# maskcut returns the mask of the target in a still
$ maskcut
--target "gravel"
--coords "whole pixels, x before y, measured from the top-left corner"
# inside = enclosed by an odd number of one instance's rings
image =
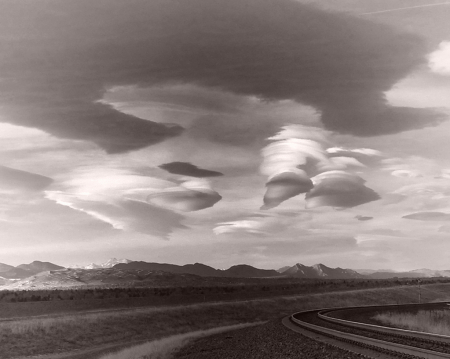
[[[292,331],[282,325],[280,320],[275,320],[259,326],[242,329],[203,338],[197,340],[188,344],[173,356],[177,359],[269,359],[287,358],[306,359],[360,359],[369,357],[363,355],[352,353],[330,345],[315,341]]]

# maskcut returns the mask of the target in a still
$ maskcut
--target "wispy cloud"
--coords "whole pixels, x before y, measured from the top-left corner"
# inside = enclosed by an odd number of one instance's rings
[[[85,213],[96,219],[109,224],[114,228],[120,230],[138,232],[166,239],[168,239],[173,230],[187,228],[182,224],[183,216],[172,211],[156,207],[144,202],[126,199],[117,199],[113,201],[96,201],[90,200],[88,196],[76,195],[68,193],[53,191],[47,191],[47,198],[52,200],[57,203]]]
[[[450,219],[450,213],[436,212],[419,212],[415,213],[403,216],[402,218],[414,220],[425,221],[449,221]]]

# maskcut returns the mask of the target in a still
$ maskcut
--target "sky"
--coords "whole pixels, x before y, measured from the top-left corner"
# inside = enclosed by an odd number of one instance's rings
[[[0,0],[0,262],[15,265],[35,260],[48,261],[64,266],[103,262],[112,257],[179,264],[200,262],[218,268],[244,263],[261,268],[279,268],[286,265],[323,263],[330,267],[408,270],[423,268],[450,270],[450,2],[421,0],[104,0]]]

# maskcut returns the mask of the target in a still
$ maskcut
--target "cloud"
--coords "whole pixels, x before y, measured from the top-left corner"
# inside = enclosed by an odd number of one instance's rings
[[[169,189],[149,195],[146,200],[152,204],[166,208],[182,211],[196,211],[211,207],[216,203],[221,200],[222,197],[216,192],[212,190],[194,190],[179,188],[172,189]]]
[[[360,167],[358,168],[367,167],[355,158],[351,157],[332,157],[330,158],[329,159],[329,164],[324,165],[320,167],[320,170],[324,171],[337,170],[341,170],[353,167]]]
[[[196,85],[269,100],[293,100],[318,108],[324,127],[330,130],[363,136],[392,133],[439,124],[446,117],[435,110],[388,106],[384,93],[425,60],[426,46],[413,35],[401,33],[389,27],[339,13],[330,13],[289,0],[194,0],[187,2],[173,2],[164,0],[123,2],[119,1],[95,3],[89,1],[51,0],[44,4],[30,3],[26,16],[20,3],[8,1],[0,6],[0,20],[2,35],[0,42],[2,77],[0,89],[6,100],[2,102],[2,121],[24,126],[38,128],[58,137],[91,141],[111,153],[119,153],[142,148],[182,134],[182,126],[145,120],[122,113],[100,101],[108,87],[133,85],[146,87],[179,83]]]
[[[328,158],[323,145],[327,140],[323,130],[318,128],[300,125],[286,125],[275,135],[266,139],[273,142],[262,149],[261,153],[263,158],[263,162],[260,167],[260,172],[267,176],[271,176],[288,171],[296,172],[299,169],[309,174],[316,172],[315,166],[318,164],[329,164]]]
[[[331,147],[326,150],[331,156],[331,154],[337,156],[343,156],[343,155],[347,156],[351,155],[352,156],[366,156],[370,157],[377,156],[375,157],[382,156],[381,152],[377,150],[366,148],[358,148],[354,149],[339,147]]]
[[[82,167],[74,170],[61,177],[55,185],[53,190],[45,192],[47,198],[59,204],[85,213],[95,219],[109,224],[116,229],[126,231],[132,231],[167,238],[174,230],[185,227],[182,223],[184,216],[169,209],[162,208],[146,202],[146,198],[152,193],[158,193],[175,186],[175,183],[157,178],[138,174],[132,170],[119,169],[112,167]]]
[[[261,151],[263,158],[263,162],[260,167],[261,173],[269,177],[266,185],[267,189],[264,198],[264,205],[261,209],[269,209],[277,206],[286,200],[302,193],[308,192],[313,186],[309,176],[312,173],[316,172],[318,166],[325,166],[329,164],[327,155],[321,142],[327,142],[322,130],[316,128],[298,125],[288,125],[283,127],[281,131],[267,140],[275,141],[268,145]]]
[[[422,176],[418,171],[412,170],[403,169],[401,170],[395,170],[391,172],[392,175],[396,177],[411,178],[415,178],[422,177]]]
[[[429,62],[429,66],[432,71],[439,74],[444,75],[450,75],[450,41],[442,41],[439,45],[438,49],[430,54],[428,58]]]
[[[438,232],[446,233],[450,233],[450,225],[444,225],[440,227],[439,226]]]
[[[267,188],[262,209],[269,209],[277,206],[285,200],[306,192],[307,208],[328,205],[336,207],[351,207],[380,198],[375,192],[364,186],[365,180],[349,172],[343,171],[352,168],[361,168],[366,167],[354,157],[340,156],[332,156],[338,154],[354,153],[364,157],[378,155],[374,150],[364,149],[343,149],[334,147],[327,150],[324,149],[324,144],[328,143],[325,132],[319,128],[297,125],[288,125],[283,127],[281,131],[268,139],[274,141],[262,150],[263,162],[260,168],[261,173],[268,175],[270,180],[265,184]]]
[[[88,196],[76,195],[55,191],[48,191],[46,194],[48,198],[60,204],[85,213],[96,219],[109,224],[114,228],[120,230],[138,232],[167,239],[174,229],[182,229],[187,228],[182,224],[183,216],[172,211],[156,207],[144,202],[134,200],[120,199],[110,202],[94,201],[90,200]]]
[[[4,191],[9,192],[24,191],[29,192],[40,191],[44,189],[50,185],[54,181],[51,178],[33,173],[12,168],[0,165],[0,192]]]
[[[219,223],[213,230],[216,235],[240,233],[260,236],[264,236],[276,233],[280,233],[284,231],[289,223],[289,219],[285,219],[277,217],[262,217],[255,215],[256,216],[251,216],[244,219],[234,221]]]
[[[354,217],[356,218],[356,219],[360,221],[366,221],[371,220],[374,218],[370,216],[366,216],[358,215]]]
[[[379,195],[371,189],[364,185],[365,181],[357,175],[342,171],[326,171],[312,178],[314,184],[314,188],[306,194],[306,208],[314,208],[322,206],[328,206],[342,208],[349,208],[380,199]]]
[[[447,180],[439,179],[432,179],[434,180],[424,181],[415,184],[404,186],[396,190],[393,194],[400,197],[401,195],[403,197],[402,204],[403,210],[407,209],[411,211],[418,211],[425,212],[430,211],[447,212],[449,208],[450,192],[447,182]]]
[[[370,230],[364,232],[364,234],[371,234],[383,236],[398,237],[403,237],[404,235],[401,230],[397,230],[386,228],[378,228]]]
[[[210,188],[209,183],[205,180],[201,181],[197,180],[195,181],[187,181],[176,187],[167,188],[167,189],[149,194],[146,199],[147,202],[155,205],[174,210],[189,212],[192,211],[196,211],[211,207],[223,198],[215,191]]]
[[[381,170],[391,171],[391,175],[396,177],[411,178],[418,178],[426,176],[441,177],[445,178],[447,174],[447,170],[442,168],[439,164],[434,161],[430,159],[418,156],[410,156],[405,158],[387,158],[382,160],[381,162],[383,165]]]
[[[216,235],[236,233],[237,232],[243,232],[258,235],[262,235],[266,233],[262,230],[264,227],[264,223],[260,221],[254,220],[240,220],[238,221],[220,223],[217,227],[216,226],[213,230]]]
[[[292,138],[288,139],[277,141],[268,145],[261,151],[264,158],[264,162],[261,166],[261,173],[269,176],[284,171],[301,168],[307,172],[310,172],[311,167],[307,167],[308,165],[320,163],[329,163],[326,155],[320,143],[309,139],[299,138]]]
[[[222,176],[223,173],[215,171],[198,168],[198,167],[190,163],[186,162],[172,162],[168,163],[158,166],[161,168],[169,172],[169,173],[201,178],[204,177],[213,177]]]
[[[415,213],[403,216],[402,218],[414,220],[425,221],[449,221],[450,219],[450,213],[436,212],[419,212]]]
[[[270,178],[266,185],[267,189],[264,198],[264,205],[261,209],[269,209],[277,206],[286,200],[302,193],[306,193],[313,188],[313,184],[304,171],[298,170],[295,172],[284,172],[277,174]]]
[[[374,149],[366,148],[355,148],[355,149],[340,147],[331,147],[326,150],[331,161],[335,161],[340,162],[339,158],[351,158],[358,161],[354,163],[354,166],[373,166],[379,163],[383,159],[383,154],[379,151]],[[352,164],[347,160],[350,166]]]

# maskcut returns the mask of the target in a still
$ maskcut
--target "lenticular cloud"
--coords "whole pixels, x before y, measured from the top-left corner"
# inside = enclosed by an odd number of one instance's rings
[[[268,177],[262,210],[276,207],[285,201],[302,193],[306,193],[307,209],[321,206],[344,207],[353,207],[368,202],[379,199],[378,195],[372,190],[366,187],[362,178],[345,170],[353,168],[361,168],[366,166],[354,157],[365,157],[378,155],[377,151],[368,149],[352,150],[337,148],[324,149],[328,142],[322,130],[315,128],[298,125],[287,125],[278,134],[267,139],[273,141],[262,150],[263,162],[260,168],[261,173]]]
[[[148,195],[147,200],[148,203],[161,207],[173,210],[186,211],[184,212],[196,211],[211,207],[223,198],[215,191],[211,189],[208,182],[204,180],[205,181],[187,181],[177,187],[173,187]]]
[[[266,185],[267,189],[264,198],[264,204],[263,209],[269,209],[277,206],[286,200],[302,193],[308,192],[313,186],[308,174],[310,166],[320,163],[324,165],[329,162],[324,148],[322,144],[326,139],[319,129],[298,125],[283,126],[285,127],[276,135],[268,139],[274,141],[262,150],[262,155],[264,160],[260,168],[261,173],[269,177]]]
[[[324,206],[328,206],[342,208],[348,208],[357,206],[369,202],[380,199],[379,195],[371,189],[364,185],[365,180],[354,174],[343,171],[326,171],[312,178],[314,184],[314,188],[306,194],[307,208],[312,208]]]
[[[261,209],[268,209],[276,207],[284,201],[299,194],[308,192],[309,190],[313,188],[313,184],[304,171],[298,170],[295,172],[284,172],[275,175],[270,178],[266,185],[267,189],[264,198],[264,205]]]

